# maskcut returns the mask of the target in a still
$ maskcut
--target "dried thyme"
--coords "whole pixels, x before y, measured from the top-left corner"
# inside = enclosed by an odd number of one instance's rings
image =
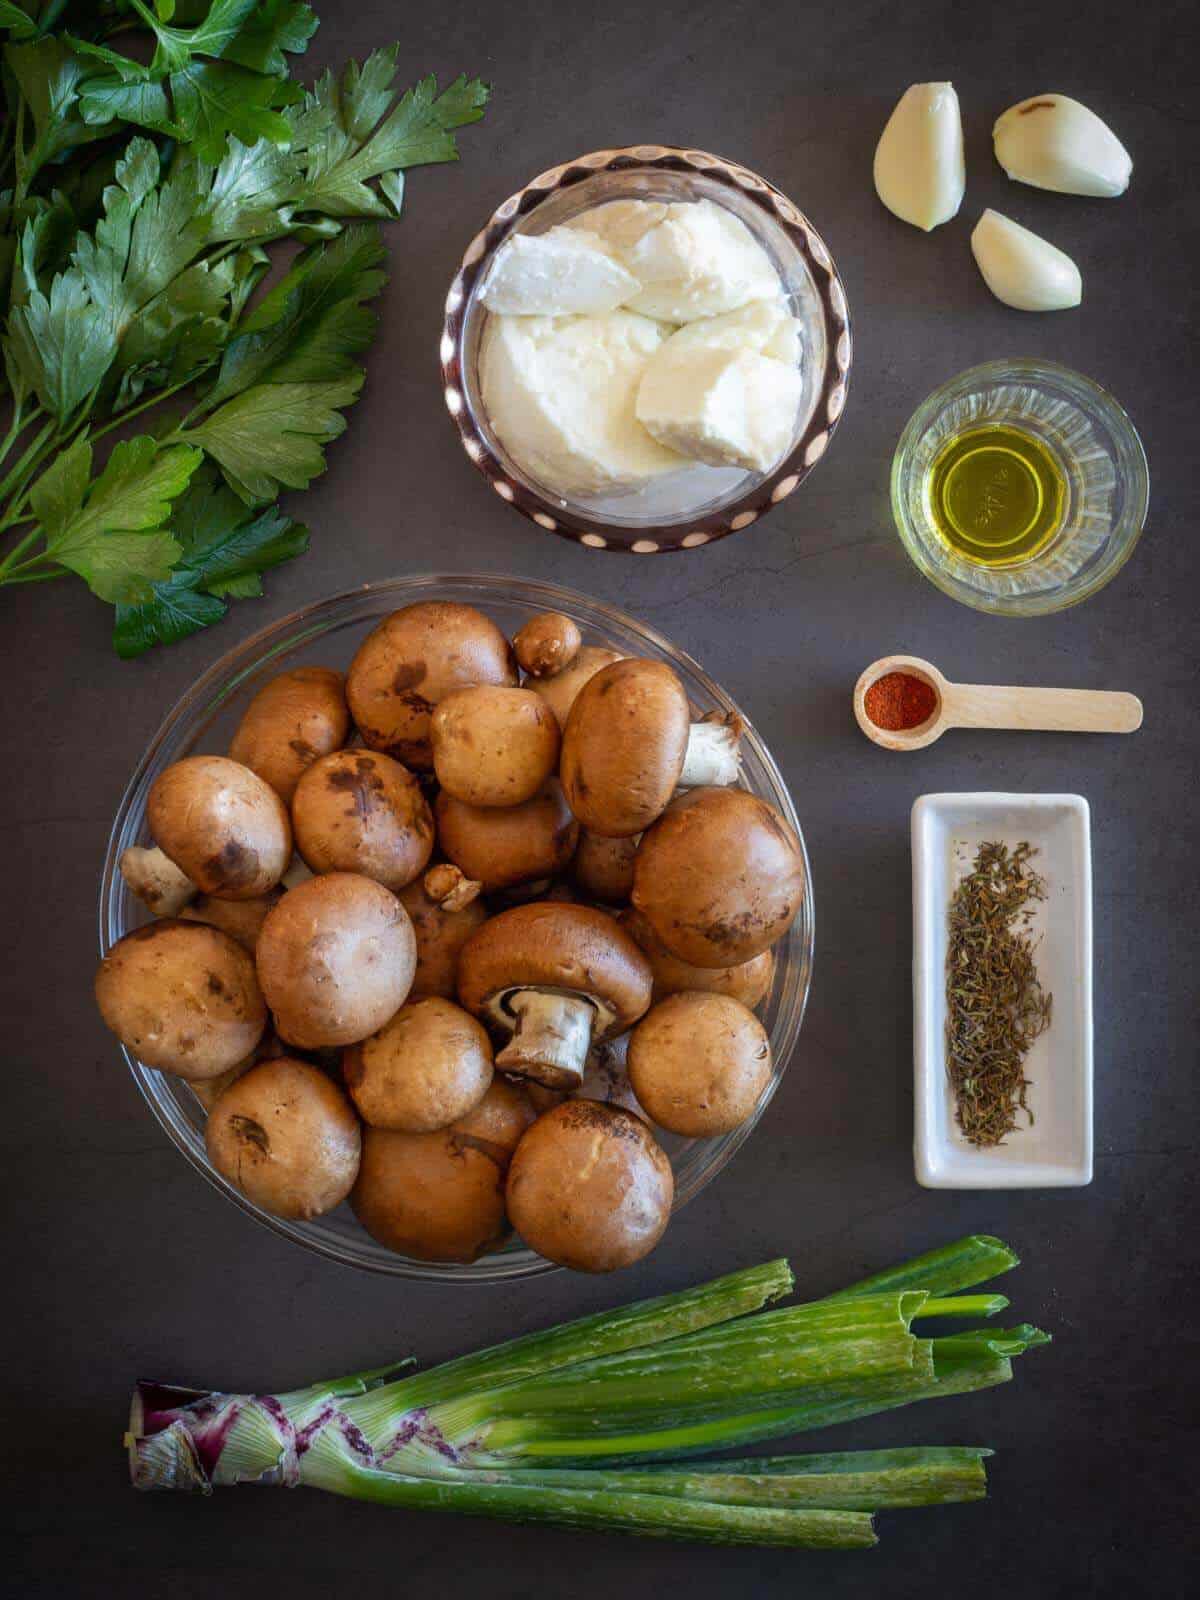
[[[1016,1128],[1018,1108],[1034,1123],[1026,1098],[1029,1082],[1024,1073],[1024,1060],[1034,1041],[1050,1024],[1052,997],[1041,987],[1027,930],[1033,914],[1032,902],[1046,898],[1045,881],[1028,864],[1036,850],[1026,841],[1012,849],[997,841],[980,845],[972,869],[955,890],[950,903],[947,961],[947,1068],[956,1103],[956,1120],[967,1141],[982,1148],[998,1145]]]

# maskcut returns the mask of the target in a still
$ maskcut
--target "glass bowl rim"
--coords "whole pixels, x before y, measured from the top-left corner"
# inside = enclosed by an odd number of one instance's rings
[[[499,497],[542,529],[593,549],[638,554],[670,553],[701,547],[749,527],[797,490],[826,452],[845,408],[852,357],[852,338],[846,289],[827,245],[806,215],[769,181],[740,164],[705,151],[668,145],[638,145],[585,153],[536,176],[500,204],[468,244],[446,297],[440,348],[443,397],[465,453]],[[825,365],[812,415],[792,449],[770,472],[755,479],[741,495],[718,509],[643,527],[617,527],[563,506],[532,486],[512,479],[473,419],[464,394],[463,347],[471,291],[494,254],[519,221],[560,190],[607,172],[620,174],[655,170],[684,175],[690,172],[741,192],[780,227],[805,263],[819,302],[825,337]]]
[[[1150,475],[1144,444],[1131,417],[1112,393],[1095,380],[1062,363],[1038,357],[997,358],[960,371],[933,390],[916,407],[902,431],[891,462],[890,495],[894,526],[907,555],[922,575],[945,595],[971,608],[990,614],[1022,618],[1055,614],[1078,605],[1105,587],[1126,564],[1141,538],[1149,512]],[[972,593],[932,562],[914,536],[900,490],[901,476],[913,447],[939,409],[950,399],[988,382],[1036,378],[1043,375],[1090,400],[1110,428],[1127,461],[1129,501],[1109,538],[1105,558],[1088,574],[1086,580],[1043,595],[985,595]]]
[[[674,1199],[673,1215],[718,1177],[756,1128],[782,1080],[799,1037],[811,988],[815,935],[813,879],[806,841],[786,782],[762,736],[724,689],[684,650],[649,625],[610,603],[544,580],[481,572],[445,572],[371,581],[309,603],[254,632],[210,664],[178,698],[151,737],[120,797],[106,846],[97,911],[100,956],[106,956],[119,923],[121,881],[118,863],[128,821],[137,809],[144,823],[144,793],[156,762],[198,710],[207,709],[210,717],[283,645],[300,646],[308,636],[304,626],[376,597],[401,604],[450,584],[492,592],[500,604],[506,597],[579,616],[580,608],[629,629],[686,666],[716,703],[740,718],[743,740],[765,772],[769,800],[778,806],[799,840],[807,890],[788,937],[798,934],[800,949],[791,959],[797,982],[780,994],[780,1012],[772,1029],[772,1047],[779,1065],[752,1116],[731,1132],[707,1143],[719,1148],[713,1163]],[[219,1194],[270,1231],[337,1264],[387,1277],[461,1284],[510,1282],[564,1269],[532,1252],[486,1255],[471,1263],[423,1262],[397,1254],[373,1260],[348,1257],[334,1241],[307,1233],[305,1222],[276,1217],[260,1208],[225,1181],[183,1136],[168,1106],[179,1107],[165,1084],[169,1076],[140,1062],[121,1042],[114,1041],[152,1114],[173,1145]]]

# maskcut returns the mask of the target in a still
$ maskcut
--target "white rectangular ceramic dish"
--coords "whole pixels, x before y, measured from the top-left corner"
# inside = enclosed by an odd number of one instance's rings
[[[914,805],[911,819],[914,923],[914,1156],[917,1181],[928,1188],[985,1189],[1080,1186],[1091,1182],[1093,1166],[1092,898],[1089,807],[1082,796],[988,793],[946,793],[921,796]],[[1031,926],[1041,983],[1053,997],[1052,1023],[1027,1056],[1028,1102],[1036,1120],[994,1148],[971,1147],[957,1128],[945,1063],[947,912],[954,887],[971,868],[979,844],[995,838],[1013,846],[1027,839],[1039,852],[1034,864],[1045,880],[1048,898],[1035,904]]]

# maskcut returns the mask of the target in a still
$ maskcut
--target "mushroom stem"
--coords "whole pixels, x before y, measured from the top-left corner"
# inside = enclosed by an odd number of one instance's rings
[[[712,721],[694,722],[690,728],[684,762],[678,781],[679,788],[690,788],[731,785],[737,781],[740,765],[740,723],[736,717],[731,716]]]
[[[429,899],[440,905],[446,912],[455,912],[463,909],[477,899],[482,890],[482,882],[468,878],[459,868],[450,864],[440,864],[429,869],[423,879],[424,890]]]
[[[499,1071],[530,1079],[549,1088],[574,1089],[582,1082],[596,1014],[592,1002],[579,996],[529,989],[513,992],[504,1008],[516,1017],[515,1030],[508,1044],[496,1057],[495,1064]]]
[[[159,847],[130,846],[122,852],[119,863],[120,873],[130,891],[158,917],[175,917],[198,893],[197,886]]]

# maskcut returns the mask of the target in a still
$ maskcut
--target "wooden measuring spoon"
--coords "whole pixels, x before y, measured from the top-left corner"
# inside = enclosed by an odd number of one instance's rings
[[[1140,727],[1144,711],[1140,700],[1132,694],[1121,692],[952,683],[931,662],[911,656],[892,655],[873,662],[861,675],[854,689],[853,704],[857,722],[866,736],[887,750],[904,751],[924,748],[939,738],[948,728],[962,728],[1109,733],[1131,733]],[[908,730],[886,730],[871,722],[865,707],[865,696],[873,683],[892,671],[908,674],[930,685],[937,697],[933,713],[922,723]]]

